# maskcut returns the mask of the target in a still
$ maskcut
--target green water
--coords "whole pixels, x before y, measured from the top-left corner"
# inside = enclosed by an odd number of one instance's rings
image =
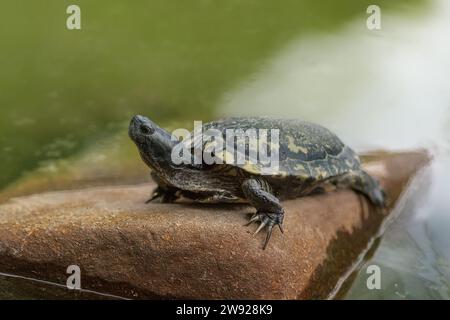
[[[408,195],[398,218],[389,225],[374,254],[351,277],[352,281],[348,281],[349,289],[344,296],[349,299],[450,299],[450,256],[448,248],[450,247],[450,238],[448,231],[450,224],[450,217],[449,213],[450,203],[447,194],[450,175],[450,157],[447,155],[438,157],[430,168],[426,170],[421,180],[429,182],[429,185],[419,187]],[[381,290],[368,290],[366,285],[368,277],[367,268],[371,265],[376,265],[380,267],[381,273]]]
[[[66,8],[71,1],[35,1],[5,0],[0,5],[0,160],[0,187],[5,196],[51,189],[66,188],[75,180],[97,180],[91,173],[101,171],[101,178],[124,181],[128,178],[122,172],[143,172],[134,153],[130,156],[131,145],[126,136],[126,125],[131,115],[141,113],[168,127],[210,119],[221,115],[270,114],[308,119],[327,125],[357,149],[384,148],[398,149],[421,146],[433,147],[446,157],[448,142],[441,130],[448,122],[450,100],[445,86],[449,72],[448,48],[441,36],[448,34],[448,16],[442,16],[432,9],[443,1],[377,1],[382,10],[382,31],[368,31],[365,25],[366,9],[372,1],[353,0],[293,1],[207,1],[76,1],[81,8],[82,30],[68,31],[65,26]],[[367,263],[376,263],[383,267],[385,289],[373,293],[365,287],[364,266],[352,276],[356,280],[348,284],[347,298],[448,297],[448,257],[443,249],[450,244],[441,229],[450,224],[445,214],[450,207],[444,195],[431,192],[427,198],[406,208],[381,240],[378,249]],[[64,297],[66,290],[49,288],[38,283],[5,277],[0,279],[0,298],[39,298]],[[419,223],[414,219],[419,212],[427,212]],[[443,165],[434,170],[447,173],[450,169]],[[425,238],[424,245],[417,250],[415,242]],[[401,253],[410,252],[406,260]],[[442,174],[434,174],[438,182]],[[96,162],[95,170],[88,170]]]
[[[218,102],[223,93],[243,78],[256,72],[278,49],[301,35],[316,31],[331,32],[356,15],[364,14],[369,1],[352,0],[338,1],[286,1],[282,5],[272,1],[160,1],[77,1],[81,9],[82,30],[66,30],[66,7],[73,2],[57,0],[45,1],[6,0],[1,2],[0,19],[0,37],[1,41],[0,60],[0,148],[2,163],[0,174],[0,186],[5,186],[24,174],[37,168],[41,162],[65,157],[78,152],[98,139],[117,130],[117,126],[127,121],[132,114],[145,113],[157,121],[207,119],[215,114]],[[381,1],[387,8],[398,7],[408,1]]]

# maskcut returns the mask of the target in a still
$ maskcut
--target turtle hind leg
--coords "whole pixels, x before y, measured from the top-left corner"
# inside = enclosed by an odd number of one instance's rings
[[[338,187],[348,187],[354,190],[363,194],[375,205],[382,208],[386,206],[386,197],[385,193],[377,181],[363,170],[359,170],[357,171],[353,171],[338,177],[332,180],[332,183]]]
[[[254,222],[261,221],[259,226],[254,234],[255,236],[262,228],[267,227],[267,232],[265,241],[263,247],[265,249],[271,237],[273,227],[277,225],[283,233],[282,225],[284,217],[284,211],[277,197],[272,194],[270,190],[270,186],[265,181],[258,179],[247,179],[242,184],[242,190],[248,202],[257,209],[257,212],[255,213],[247,224],[248,225]]]

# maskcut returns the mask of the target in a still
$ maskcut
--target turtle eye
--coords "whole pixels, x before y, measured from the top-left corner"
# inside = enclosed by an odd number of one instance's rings
[[[146,125],[141,125],[140,128],[141,132],[146,135],[148,135],[153,134],[155,130],[153,129],[155,128],[152,128]]]

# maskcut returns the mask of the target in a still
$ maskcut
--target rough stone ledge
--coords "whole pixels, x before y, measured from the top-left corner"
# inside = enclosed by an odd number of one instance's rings
[[[144,204],[152,187],[148,184],[142,185],[103,187],[72,191],[46,193],[12,199],[0,206],[0,272],[7,272],[66,284],[66,267],[75,263],[81,267],[82,288],[134,298],[245,299],[306,299],[327,297],[339,279],[363,251],[411,178],[429,159],[425,152],[407,152],[403,153],[384,153],[369,157],[364,167],[380,180],[390,199],[389,210],[382,212],[373,208],[363,197],[349,190],[344,190],[283,202],[286,212],[283,235],[276,229],[266,250],[260,250],[264,235],[251,236],[256,226],[243,227],[253,209],[245,205],[211,205],[183,203],[175,204]]]

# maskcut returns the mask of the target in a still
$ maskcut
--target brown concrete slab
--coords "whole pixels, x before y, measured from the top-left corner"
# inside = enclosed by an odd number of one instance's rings
[[[344,190],[283,202],[286,212],[283,235],[276,229],[266,251],[261,250],[264,235],[251,236],[256,226],[244,227],[252,208],[244,205],[162,204],[144,204],[152,186],[142,185],[103,187],[61,192],[51,192],[12,199],[0,206],[0,271],[23,275],[65,284],[67,266],[74,264],[81,266],[81,287],[124,296],[142,298],[271,299],[326,298],[338,281],[367,246],[368,242],[376,233],[389,210],[382,212],[376,210],[361,196],[349,190]],[[425,152],[405,153],[388,153],[367,157],[366,169],[380,180],[388,195],[391,208],[412,176],[429,160]]]

